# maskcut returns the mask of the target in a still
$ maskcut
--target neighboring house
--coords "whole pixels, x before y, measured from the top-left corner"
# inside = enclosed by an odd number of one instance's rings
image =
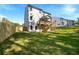
[[[79,22],[79,18],[77,18],[78,23]]]
[[[67,26],[74,26],[76,24],[74,20],[67,20]]]
[[[48,21],[52,21],[51,20],[49,16],[51,16],[51,14],[42,10],[42,9],[35,7],[31,5],[28,5],[25,9],[24,24],[24,29],[28,31],[33,32],[34,31],[38,32],[42,32],[42,29],[39,28],[37,24],[42,17],[45,16],[49,17]],[[25,29],[25,28],[26,28],[27,29]]]
[[[52,20],[54,20],[55,26],[56,27],[60,27],[67,26],[67,20],[63,19],[65,18],[56,17],[52,17]]]
[[[75,25],[79,25],[79,19],[78,17],[75,23]]]
[[[15,30],[15,32],[22,32],[23,30],[23,26],[17,23],[14,23],[16,27]]]
[[[59,17],[52,17],[53,21],[54,20],[56,28],[57,27],[61,27],[70,26],[74,26],[75,25],[75,21],[73,20],[71,20]]]
[[[67,19],[61,18],[60,17],[61,23],[61,27],[67,26],[68,22]]]

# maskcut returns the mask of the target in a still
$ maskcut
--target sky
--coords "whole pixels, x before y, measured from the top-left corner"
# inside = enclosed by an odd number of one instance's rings
[[[79,16],[79,4],[31,4],[34,6],[42,9],[47,12],[51,13],[52,18],[53,16],[56,17],[61,17],[72,20],[77,20],[77,19]],[[11,21],[18,23],[23,24],[24,20],[24,16],[25,6],[26,8],[27,4],[0,4],[0,16],[2,16],[6,17]]]

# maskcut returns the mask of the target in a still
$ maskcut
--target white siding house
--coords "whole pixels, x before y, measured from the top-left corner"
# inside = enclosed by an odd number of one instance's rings
[[[65,19],[60,17],[52,17],[52,20],[54,20],[55,24],[56,27],[60,27],[69,26],[74,26],[75,24],[74,20]]]
[[[73,20],[67,20],[67,26],[74,26],[75,25],[75,21]]]
[[[59,17],[52,17],[52,20],[54,20],[55,24],[56,27],[60,27],[67,26],[67,20],[64,19]]]
[[[49,15],[47,16],[52,15],[50,13],[46,12],[41,9],[38,8],[31,5],[28,5],[25,9],[24,24],[24,27],[28,28],[27,29],[27,31],[34,32],[32,31],[41,32],[42,30],[43,29],[39,29],[37,25],[37,23],[40,19],[41,17],[45,16]],[[49,18],[49,20],[50,20],[50,19]]]

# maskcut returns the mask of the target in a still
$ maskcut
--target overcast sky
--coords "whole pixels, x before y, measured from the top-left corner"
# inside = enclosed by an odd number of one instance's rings
[[[77,18],[78,16],[79,18],[79,4],[31,4],[34,6],[42,9],[52,14],[52,16],[61,17],[72,20],[76,20]],[[25,22],[24,21],[24,13],[25,7],[28,5],[26,4],[0,4],[0,16],[2,16],[6,17],[10,19],[10,21],[21,23]]]

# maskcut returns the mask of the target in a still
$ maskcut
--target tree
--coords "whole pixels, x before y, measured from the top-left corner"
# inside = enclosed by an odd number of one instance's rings
[[[52,18],[49,16],[43,16],[43,18],[42,16],[38,22],[38,26],[41,30],[42,29],[43,32],[47,32],[48,30],[52,31]]]
[[[76,19],[78,19],[77,23],[79,26],[79,18]]]

